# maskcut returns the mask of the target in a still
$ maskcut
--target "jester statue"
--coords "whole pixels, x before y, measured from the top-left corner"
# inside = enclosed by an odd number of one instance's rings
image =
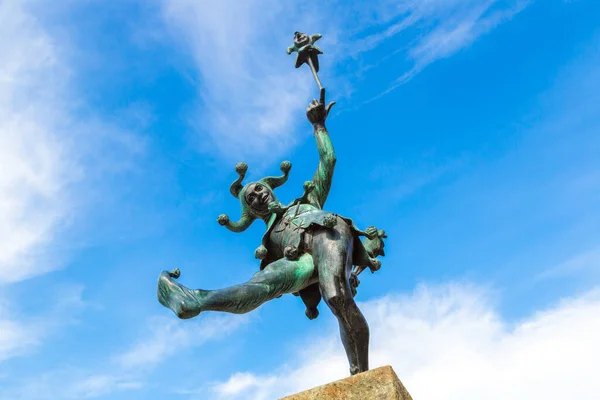
[[[218,217],[218,223],[234,232],[243,232],[257,219],[263,220],[267,227],[261,245],[255,250],[255,257],[260,260],[260,270],[246,283],[218,290],[189,289],[177,281],[180,276],[180,270],[164,271],[159,277],[157,293],[159,302],[183,319],[192,318],[207,310],[239,314],[248,313],[266,302],[290,293],[300,297],[306,306],[305,314],[311,320],[320,315],[317,307],[322,298],[338,321],[341,339],[349,361],[351,375],[368,370],[369,326],[354,300],[359,281],[357,276],[368,267],[374,273],[382,264],[375,258],[383,255],[385,232],[372,227],[362,230],[358,229],[351,219],[323,210],[331,187],[336,157],[325,123],[333,102],[325,106],[325,90],[318,81],[316,56],[322,53],[313,43],[321,37],[296,32],[293,45],[287,52],[298,51],[296,67],[308,63],[320,89],[320,101],[314,100],[307,106],[306,115],[313,128],[320,160],[313,179],[304,183],[302,196],[285,206],[275,198],[274,189],[286,183],[292,164],[286,160],[279,166],[284,175],[277,177],[266,177],[256,182],[242,184],[248,167],[244,162],[236,165],[237,178],[230,187],[231,194],[240,201],[242,210],[241,219],[234,223],[224,214]]]

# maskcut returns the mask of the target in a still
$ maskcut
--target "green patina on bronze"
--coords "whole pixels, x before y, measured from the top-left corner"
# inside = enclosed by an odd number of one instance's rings
[[[357,228],[352,220],[323,209],[330,191],[336,162],[336,155],[325,122],[334,102],[325,105],[325,91],[318,78],[318,55],[323,52],[313,44],[321,35],[309,36],[296,31],[293,46],[288,49],[288,54],[297,51],[296,68],[307,63],[312,71],[320,91],[320,101],[314,100],[307,107],[306,115],[313,128],[319,159],[318,167],[312,179],[303,185],[303,195],[285,206],[277,200],[273,190],[287,182],[292,163],[285,161],[279,166],[284,175],[276,177],[267,177],[251,183],[242,184],[249,167],[244,163],[238,163],[235,168],[238,178],[231,184],[230,192],[241,203],[241,218],[233,223],[225,213],[217,218],[218,223],[234,232],[243,232],[258,218],[266,223],[266,231],[254,256],[260,260],[260,268],[247,283],[216,290],[189,289],[175,280],[180,276],[180,270],[164,271],[159,278],[157,293],[160,303],[172,310],[182,319],[192,318],[205,311],[217,311],[239,314],[246,313],[275,298],[291,293],[301,297],[306,307],[306,316],[311,320],[319,315],[317,307],[322,299],[338,319],[342,341],[348,357],[351,375],[368,370],[368,353],[369,331],[367,323],[353,299],[359,284],[358,275],[367,267],[374,273],[382,264],[375,258],[383,255],[385,232],[372,226],[363,231]]]

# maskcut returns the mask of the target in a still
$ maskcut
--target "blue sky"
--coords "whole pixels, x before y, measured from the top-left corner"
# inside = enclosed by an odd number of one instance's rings
[[[336,103],[327,123],[338,157],[334,184],[326,208],[354,219],[361,226],[377,225],[389,233],[381,271],[362,278],[357,298],[372,328],[371,367],[391,364],[415,399],[590,398],[600,390],[595,374],[600,358],[600,158],[600,4],[593,1],[443,0],[360,2],[198,1],[112,2],[63,0],[50,9],[45,2],[1,0],[0,5],[0,365],[0,399],[273,399],[346,376],[348,368],[333,316],[322,305],[320,318],[309,322],[300,299],[286,295],[245,316],[208,314],[182,322],[156,301],[156,278],[163,269],[181,268],[183,283],[192,288],[214,289],[245,281],[259,268],[252,256],[264,228],[258,223],[243,234],[233,234],[215,223],[217,214],[239,215],[239,205],[228,193],[237,160],[249,163],[249,179],[277,173],[280,160],[293,161],[291,177],[276,194],[285,202],[297,197],[319,160],[304,109],[318,91],[307,68],[293,69],[293,57],[284,54],[295,30],[322,34],[321,80]]]

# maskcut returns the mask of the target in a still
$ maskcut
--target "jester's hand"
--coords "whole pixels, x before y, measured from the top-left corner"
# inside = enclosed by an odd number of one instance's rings
[[[225,214],[222,214],[218,216],[217,221],[221,226],[223,226],[227,225],[230,221],[229,217]]]
[[[280,203],[277,201],[273,201],[268,204],[268,211],[271,213],[281,213],[283,208],[281,203]]]
[[[323,88],[320,93],[320,99],[319,103],[315,98],[308,106],[306,112],[308,120],[315,126],[324,126],[325,122],[330,110],[335,103],[336,102],[332,102],[325,106],[325,89]]]
[[[373,240],[376,238],[377,238],[378,231],[376,227],[374,226],[369,226],[365,231],[366,235],[368,239]]]
[[[310,193],[315,189],[315,185],[313,181],[307,181],[303,184],[303,188],[306,193]]]

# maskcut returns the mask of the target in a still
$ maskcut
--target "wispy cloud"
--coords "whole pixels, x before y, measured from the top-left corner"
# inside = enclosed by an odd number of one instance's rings
[[[125,378],[108,375],[91,375],[75,383],[70,389],[67,398],[79,399],[80,398],[94,398],[110,394],[116,392],[138,389],[143,385],[139,382],[134,380],[129,380]]]
[[[251,1],[241,2],[231,1],[211,2],[177,0],[164,2],[164,19],[174,35],[174,40],[185,45],[186,51],[190,53],[198,72],[198,89],[201,102],[198,113],[194,115],[196,127],[206,134],[209,143],[204,143],[205,149],[216,148],[222,156],[231,161],[247,158],[257,161],[275,151],[279,152],[294,144],[293,124],[296,120],[293,113],[302,109],[311,88],[308,75],[296,73],[291,67],[292,61],[285,53],[285,49],[291,42],[293,31],[286,31],[285,26],[292,16],[276,1]]]
[[[248,320],[248,316],[220,316],[207,316],[197,321],[180,321],[175,318],[159,317],[150,318],[144,336],[127,351],[116,357],[117,364],[126,369],[145,368],[150,368],[164,361],[168,358],[178,353],[197,346],[201,346],[208,341],[223,337],[245,324]]]
[[[544,271],[537,276],[538,279],[542,279],[563,278],[571,276],[579,276],[587,280],[587,279],[600,277],[600,247],[592,250],[576,255]]]
[[[363,208],[371,203],[381,206],[385,204],[390,208],[402,201],[413,196],[417,192],[440,179],[444,175],[459,170],[465,163],[465,157],[459,158],[452,160],[446,160],[442,163],[431,162],[430,155],[423,154],[421,158],[423,161],[418,165],[408,165],[400,161],[394,164],[390,163],[382,163],[374,166],[369,177],[373,187],[377,187],[380,189],[374,189],[373,194],[367,204],[362,204],[356,208]]]
[[[76,321],[80,312],[87,306],[83,299],[83,286],[65,286],[59,288],[60,296],[49,308],[32,313],[21,309],[13,300],[6,297],[0,299],[0,363],[14,357],[28,355],[34,352],[48,339],[65,327]]]
[[[64,267],[74,243],[69,238],[82,215],[106,177],[130,167],[131,155],[144,152],[144,142],[136,135],[84,110],[83,101],[71,83],[71,72],[66,49],[71,44],[57,41],[44,24],[38,2],[0,1],[0,139],[0,282],[2,297],[0,301],[0,364],[9,363],[11,358],[32,356],[67,327],[77,322],[81,312],[86,306],[82,296],[83,286],[57,286],[52,301],[40,309],[24,309],[8,285]],[[72,371],[63,375],[47,374],[28,381],[18,387],[2,384],[0,399],[77,398],[102,395],[104,388],[114,391],[136,386],[131,381],[109,375],[82,375],[80,381],[74,380],[78,373]],[[13,383],[22,380],[11,372],[7,378]],[[111,152],[100,152],[109,145]],[[115,158],[107,160],[107,154]]]
[[[100,182],[100,173],[112,173],[122,165],[128,157],[120,157],[118,163],[98,157],[98,150],[110,144],[112,154],[129,155],[143,150],[142,141],[136,136],[107,122],[98,122],[99,118],[84,112],[81,99],[70,80],[72,66],[66,63],[69,43],[58,42],[42,24],[37,4],[9,0],[0,3],[0,135],[0,284],[22,281],[62,267],[68,254],[57,242],[72,226],[84,204],[90,179],[96,184]]]
[[[490,31],[502,23],[511,19],[530,4],[532,0],[486,0],[448,1],[432,0],[430,1],[402,1],[394,8],[383,14],[386,20],[398,20],[380,31],[370,35],[361,41],[357,49],[361,51],[369,50],[383,43],[387,40],[411,28],[416,32],[407,45],[393,51],[390,55],[404,54],[407,60],[412,62],[413,66],[404,72],[381,93],[369,101],[374,100],[394,90],[409,81],[426,67],[434,62],[452,55],[473,43],[476,39]]]
[[[215,315],[205,317],[200,320],[180,321],[175,318],[159,317],[149,318],[145,327],[140,333],[140,338],[124,349],[115,349],[115,354],[103,360],[96,360],[96,367],[69,365],[59,365],[55,370],[49,371],[34,377],[14,378],[12,384],[0,389],[0,399],[25,399],[30,400],[94,398],[103,397],[126,391],[137,392],[149,389],[148,376],[162,363],[175,356],[206,344],[207,342],[224,338],[248,322],[248,316]],[[44,331],[45,327],[39,324],[21,327],[19,331],[12,325],[5,325],[10,331],[0,331],[0,362],[2,357],[34,343],[40,336],[33,335],[37,331]],[[7,344],[11,346],[3,353],[3,349]],[[19,333],[26,333],[20,338]],[[0,312],[0,323],[3,316]]]
[[[79,167],[70,161],[70,135],[64,129],[66,115],[63,98],[68,70],[60,63],[55,44],[39,25],[36,19],[27,13],[22,2],[4,0],[0,6],[0,115],[0,283],[21,280],[56,268],[58,261],[48,250],[48,245],[64,220],[68,202],[65,187],[80,176]]]
[[[0,316],[0,363],[5,360],[28,352],[39,343],[39,339],[36,330],[20,322],[5,316]]]
[[[474,399],[491,399],[568,398],[592,399],[600,389],[600,385],[592,374],[599,366],[600,349],[595,338],[600,334],[600,290],[595,290],[573,298],[565,299],[556,306],[530,316],[516,325],[509,324],[499,316],[489,295],[479,287],[460,285],[447,285],[435,287],[422,286],[411,295],[403,296],[392,295],[364,303],[362,307],[371,327],[371,363],[373,367],[391,364],[409,391],[415,398]],[[213,387],[214,394],[222,399],[268,399],[293,393],[348,376],[347,364],[336,330],[333,325],[328,333],[298,352],[295,362],[276,368],[272,374],[256,375],[247,372],[233,374],[229,380]]]
[[[41,374],[34,379],[14,379],[19,385],[0,389],[0,400],[22,400],[89,399],[102,397],[121,392],[136,390],[142,387],[142,383],[129,377],[123,377],[110,374],[94,374],[75,368],[65,368],[55,371]]]
[[[364,69],[357,61],[361,55],[390,42],[396,47],[389,57],[377,57],[380,63],[394,55],[403,56],[397,67],[399,77],[385,86],[385,90],[378,97],[405,83],[431,63],[455,53],[525,8],[529,0],[412,1],[361,3],[343,8],[312,1],[282,5],[272,0],[254,0],[241,3],[232,1],[213,2],[181,0],[164,0],[161,13],[174,41],[190,54],[197,77],[197,85],[200,103],[191,117],[194,130],[201,132],[200,141],[205,151],[218,154],[230,162],[246,159],[265,165],[295,144],[297,124],[304,119],[303,112],[310,94],[317,92],[308,72],[300,73],[291,68],[292,61],[284,52],[295,29],[325,33],[324,40],[328,61],[323,74],[343,87],[348,85],[337,78],[334,71],[339,65],[350,63],[344,70],[351,71]],[[353,72],[343,74],[353,80]],[[399,34],[407,37],[397,41]]]

